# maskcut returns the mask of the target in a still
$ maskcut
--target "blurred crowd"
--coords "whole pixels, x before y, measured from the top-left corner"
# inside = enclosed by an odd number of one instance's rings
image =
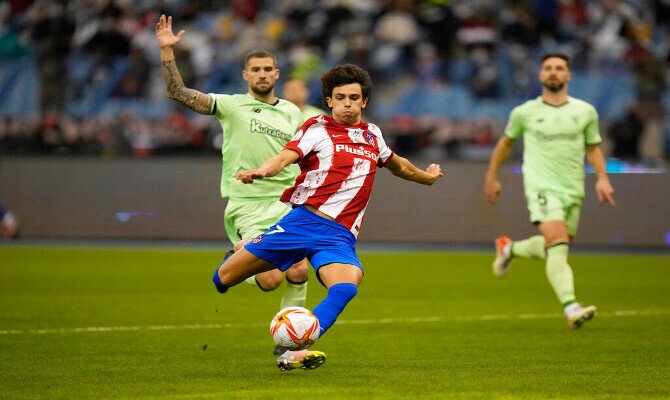
[[[632,101],[620,115],[603,119],[603,134],[611,141],[610,155],[631,159],[664,157],[666,87],[670,77],[670,0],[147,0],[0,0],[0,102],[23,96],[10,91],[24,87],[15,82],[34,67],[37,96],[33,109],[0,113],[0,153],[82,154],[107,156],[128,155],[216,153],[222,142],[220,126],[214,118],[197,115],[166,99],[153,28],[161,12],[174,17],[173,29],[187,31],[175,54],[186,85],[204,92],[237,93],[245,88],[240,76],[244,54],[259,47],[275,52],[283,77],[300,77],[311,89],[310,103],[320,107],[319,75],[324,69],[347,61],[369,69],[376,85],[367,119],[380,123],[392,143],[407,153],[439,151],[450,157],[466,157],[480,148],[487,150],[504,128],[505,116],[513,106],[540,93],[536,75],[539,56],[546,51],[563,51],[573,57],[573,70],[614,77],[629,76],[633,83]],[[438,88],[463,88],[475,104],[504,104],[503,111],[491,116],[443,115],[436,113],[406,112],[396,104],[404,93]]]

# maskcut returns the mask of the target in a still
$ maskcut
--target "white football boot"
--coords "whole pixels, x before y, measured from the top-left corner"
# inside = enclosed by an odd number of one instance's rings
[[[512,240],[507,236],[499,236],[495,241],[496,256],[492,266],[493,272],[495,276],[499,277],[503,277],[507,274],[512,258],[511,250]]]
[[[582,324],[586,321],[593,319],[597,314],[597,310],[596,306],[592,305],[584,307],[577,303],[574,303],[577,305],[572,307],[568,306],[565,312],[567,320],[568,326],[571,329],[576,329],[580,328]]]
[[[326,359],[326,354],[320,351],[316,351],[305,349],[306,350],[294,351],[288,350],[281,355],[277,360],[276,364],[281,371],[286,371],[300,368],[307,370],[315,369],[325,363]]]

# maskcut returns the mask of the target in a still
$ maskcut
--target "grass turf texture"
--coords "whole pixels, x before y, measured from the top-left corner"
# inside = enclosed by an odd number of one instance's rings
[[[280,302],[281,290],[265,294],[245,283],[220,296],[209,280],[223,253],[205,250],[4,247],[0,248],[0,399],[45,398],[313,399],[393,398],[452,399],[658,399],[670,397],[670,257],[630,255],[571,255],[579,299],[599,306],[600,315],[577,332],[569,330],[545,277],[542,261],[515,260],[509,275],[500,281],[489,272],[493,254],[445,253],[360,254],[366,273],[358,295],[345,311],[336,325],[313,347],[328,354],[327,364],[314,371],[278,372],[267,327]],[[311,274],[307,306],[313,308],[326,293]]]

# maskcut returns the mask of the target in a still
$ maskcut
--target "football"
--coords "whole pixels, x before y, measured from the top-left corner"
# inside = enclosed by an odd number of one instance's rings
[[[276,345],[289,350],[299,350],[304,349],[310,346],[318,339],[320,332],[319,320],[314,316],[310,310],[302,307],[289,307],[281,310],[275,315],[270,324],[270,332]]]

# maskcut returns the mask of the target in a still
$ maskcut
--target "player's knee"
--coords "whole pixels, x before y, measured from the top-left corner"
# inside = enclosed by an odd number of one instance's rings
[[[567,238],[563,237],[557,237],[555,238],[554,238],[550,241],[546,241],[546,249],[551,248],[560,245],[569,245],[571,241]]]
[[[241,248],[247,243],[251,241],[251,239],[244,239],[242,240],[241,240],[234,245],[234,251],[238,251]]]
[[[307,263],[304,259],[289,268],[286,272],[286,277],[288,281],[295,283],[300,283],[305,282],[308,278],[308,268]]]
[[[275,289],[280,286],[283,280],[283,274],[278,270],[272,270],[256,275],[256,281],[260,289],[264,291],[271,291]]]

